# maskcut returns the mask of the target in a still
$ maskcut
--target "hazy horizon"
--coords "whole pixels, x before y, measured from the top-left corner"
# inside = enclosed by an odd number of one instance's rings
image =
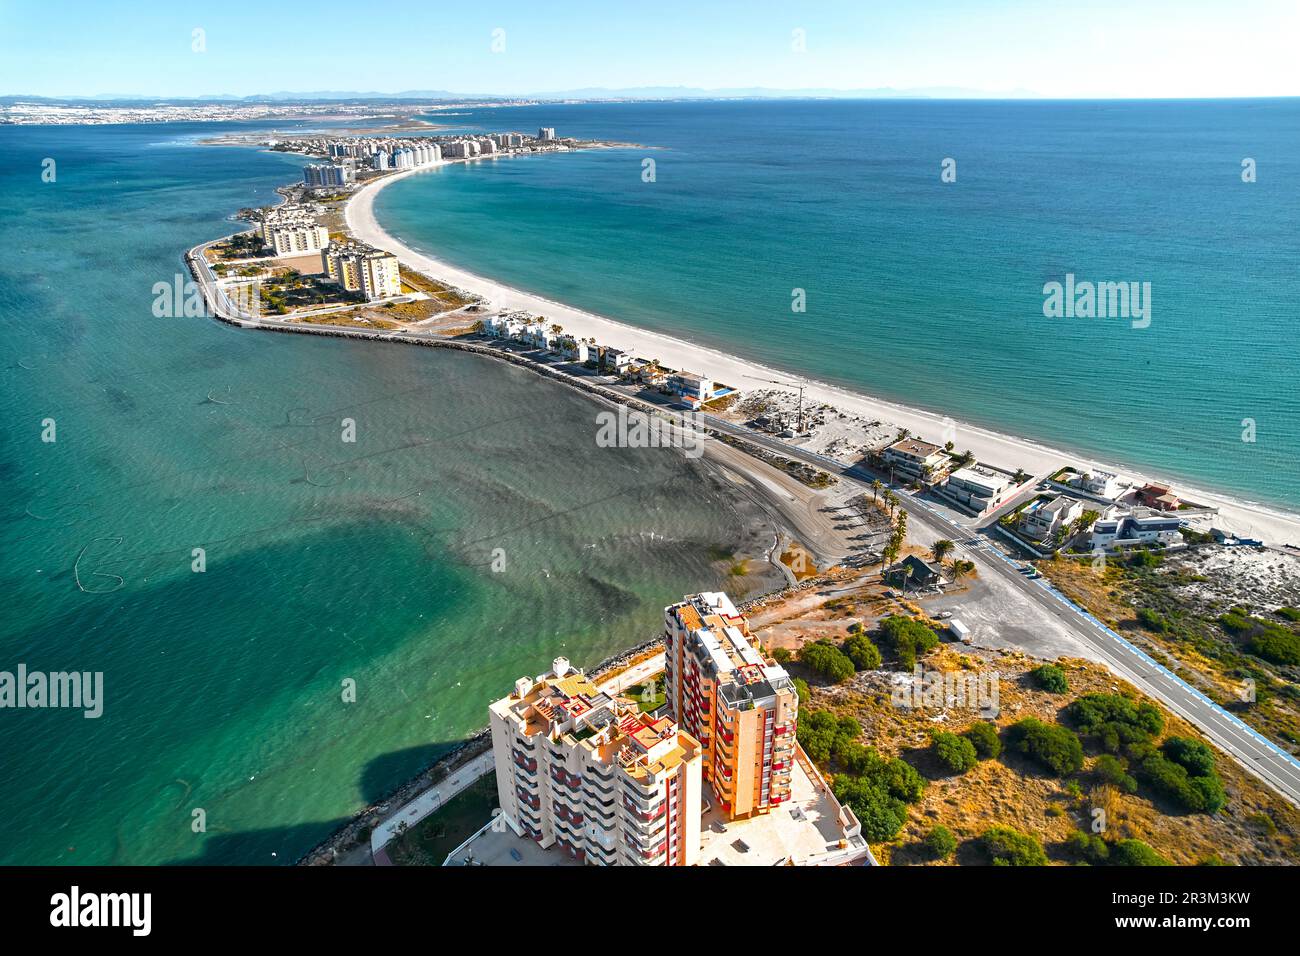
[[[0,2],[0,35],[6,38],[0,65],[0,88],[8,97],[197,99],[275,95],[276,91],[349,91],[391,98],[408,91],[440,91],[458,98],[629,95],[634,91],[684,89],[694,94],[773,91],[778,95],[881,95],[1064,99],[1175,99],[1291,97],[1300,94],[1300,81],[1291,64],[1291,38],[1300,32],[1300,6],[1283,0],[1196,0],[1191,2],[1102,0],[1083,9],[1043,8],[1026,0],[993,0],[976,6],[959,0],[938,0],[922,9],[861,9],[861,4],[839,0],[812,5],[727,0],[706,4],[669,0],[650,8],[619,8],[581,0],[543,11],[517,0],[461,8],[359,11],[341,0],[319,0],[306,20],[292,7],[257,9],[255,31],[245,8],[185,11],[157,1],[89,3],[57,0],[44,4]],[[400,23],[401,30],[362,28],[369,21]]]

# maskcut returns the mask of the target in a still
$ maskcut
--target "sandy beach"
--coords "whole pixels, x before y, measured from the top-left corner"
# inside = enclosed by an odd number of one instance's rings
[[[1165,480],[1181,497],[1221,509],[1214,524],[1238,535],[1260,538],[1270,545],[1300,544],[1300,516],[1255,503],[1241,501],[1152,473],[1139,473],[1130,467],[1104,462],[1025,439],[968,425],[957,419],[885,401],[775,369],[661,333],[648,331],[566,305],[470,272],[414,250],[384,230],[374,216],[373,203],[380,190],[395,181],[438,168],[433,166],[398,172],[359,189],[346,205],[346,223],[357,238],[397,255],[402,265],[484,298],[491,310],[521,310],[544,316],[578,337],[592,336],[599,342],[645,358],[657,358],[667,367],[704,373],[744,391],[770,387],[771,378],[806,385],[805,404],[824,403],[867,422],[880,422],[936,443],[952,440],[958,450],[971,450],[979,460],[1011,470],[1021,468],[1041,478],[1063,465],[1112,471],[1135,483]]]

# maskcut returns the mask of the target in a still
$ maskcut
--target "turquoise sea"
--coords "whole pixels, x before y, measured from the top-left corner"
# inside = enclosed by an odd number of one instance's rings
[[[68,711],[1,710],[0,863],[290,862],[348,816],[483,724],[486,701],[560,652],[588,665],[652,633],[662,604],[694,589],[727,585],[727,556],[769,544],[766,527],[709,472],[671,452],[596,450],[593,405],[516,368],[431,350],[243,332],[201,319],[155,319],[152,286],[179,274],[182,249],[232,230],[232,210],[273,200],[273,187],[298,175],[294,158],[194,141],[236,127],[204,125],[0,129],[0,415],[2,669],[104,671],[106,712],[96,721]],[[482,163],[409,179],[383,191],[376,212],[396,235],[463,266],[610,316],[734,350],[772,365],[1286,506],[1300,506],[1295,316],[1300,276],[1300,109],[1292,102],[1075,104],[785,103],[596,104],[498,109],[431,118],[476,129],[555,127],[563,134],[635,141],[648,147]],[[1070,272],[1098,279],[1152,282],[1151,328],[1042,318],[1042,284]],[[939,183],[942,158],[958,159],[958,182]],[[791,289],[807,290],[808,313],[790,313]],[[1258,183],[1239,181],[1245,156],[1258,161]],[[343,417],[357,420],[357,444],[339,440]],[[1239,441],[1244,417],[1257,420],[1258,442]],[[42,160],[56,160],[57,182],[41,182]],[[344,679],[357,681],[357,703],[341,702]],[[644,157],[656,158],[656,182],[641,181]],[[206,810],[207,833],[192,833],[193,810]],[[206,549],[207,571],[190,570],[196,547]],[[57,441],[40,441],[43,420],[55,420]]]
[[[587,666],[654,634],[663,605],[701,587],[729,586],[729,557],[769,546],[771,532],[716,477],[674,451],[597,449],[595,405],[530,373],[481,358],[432,350],[241,331],[201,318],[154,318],[152,285],[175,280],[184,248],[235,229],[225,217],[242,206],[272,202],[274,187],[298,175],[293,159],[245,148],[197,146],[193,140],[232,128],[198,125],[77,128],[0,128],[0,381],[1,589],[0,670],[103,672],[104,716],[87,720],[80,711],[1,709],[0,864],[205,862],[289,864],[351,815],[486,723],[486,704],[560,653]],[[356,443],[341,441],[344,417],[356,420]],[[56,160],[56,182],[40,179],[45,158]],[[206,551],[206,571],[192,571],[194,548]],[[346,679],[356,681],[356,703],[342,702]],[[197,809],[206,812],[206,833],[192,832]],[[46,419],[55,423],[55,442],[40,441]]]
[[[1186,102],[744,102],[577,104],[457,111],[429,119],[468,130],[556,128],[559,134],[639,143],[654,149],[597,151],[457,165],[395,183],[376,198],[376,217],[405,242],[466,268],[610,317],[725,349],[792,372],[1257,501],[1300,509],[1300,334],[1300,100]],[[1081,280],[1151,282],[1152,322],[1143,330],[1122,319],[1045,319],[1042,286],[1069,273]],[[793,289],[806,291],[807,313],[791,312]],[[956,182],[941,183],[941,163],[956,160]],[[1242,442],[1243,418],[1255,421],[1256,442]],[[1245,158],[1255,160],[1256,182],[1241,181]],[[655,159],[654,182],[642,181],[646,158]]]

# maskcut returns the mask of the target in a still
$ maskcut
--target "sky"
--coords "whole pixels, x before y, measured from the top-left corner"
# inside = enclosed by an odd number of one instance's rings
[[[1281,96],[1300,94],[1300,71],[1293,53],[1300,33],[1300,0],[903,0],[818,0],[811,2],[756,0],[456,0],[275,0],[199,3],[111,0],[0,0],[0,95],[107,95],[194,96],[333,90],[390,93],[416,89],[518,96],[586,88],[664,87],[806,89],[959,88],[991,95],[1021,92],[1060,98]]]

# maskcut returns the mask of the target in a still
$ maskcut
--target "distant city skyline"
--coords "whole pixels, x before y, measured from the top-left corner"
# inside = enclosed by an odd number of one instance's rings
[[[298,5],[177,9],[172,3],[56,0],[50,3],[0,2],[0,96],[185,98],[341,91],[390,95],[412,90],[436,90],[460,96],[592,95],[682,87],[695,91],[872,92],[891,90],[923,95],[1037,96],[1048,98],[1262,97],[1300,95],[1300,81],[1291,63],[1293,38],[1300,33],[1300,4],[1287,0],[1098,1],[1070,9],[1044,7],[1029,0],[941,1],[898,9],[837,0],[815,3],[663,1],[650,6],[617,6],[582,0],[544,7],[515,0],[466,6],[361,7],[338,0],[317,0],[306,18]]]

